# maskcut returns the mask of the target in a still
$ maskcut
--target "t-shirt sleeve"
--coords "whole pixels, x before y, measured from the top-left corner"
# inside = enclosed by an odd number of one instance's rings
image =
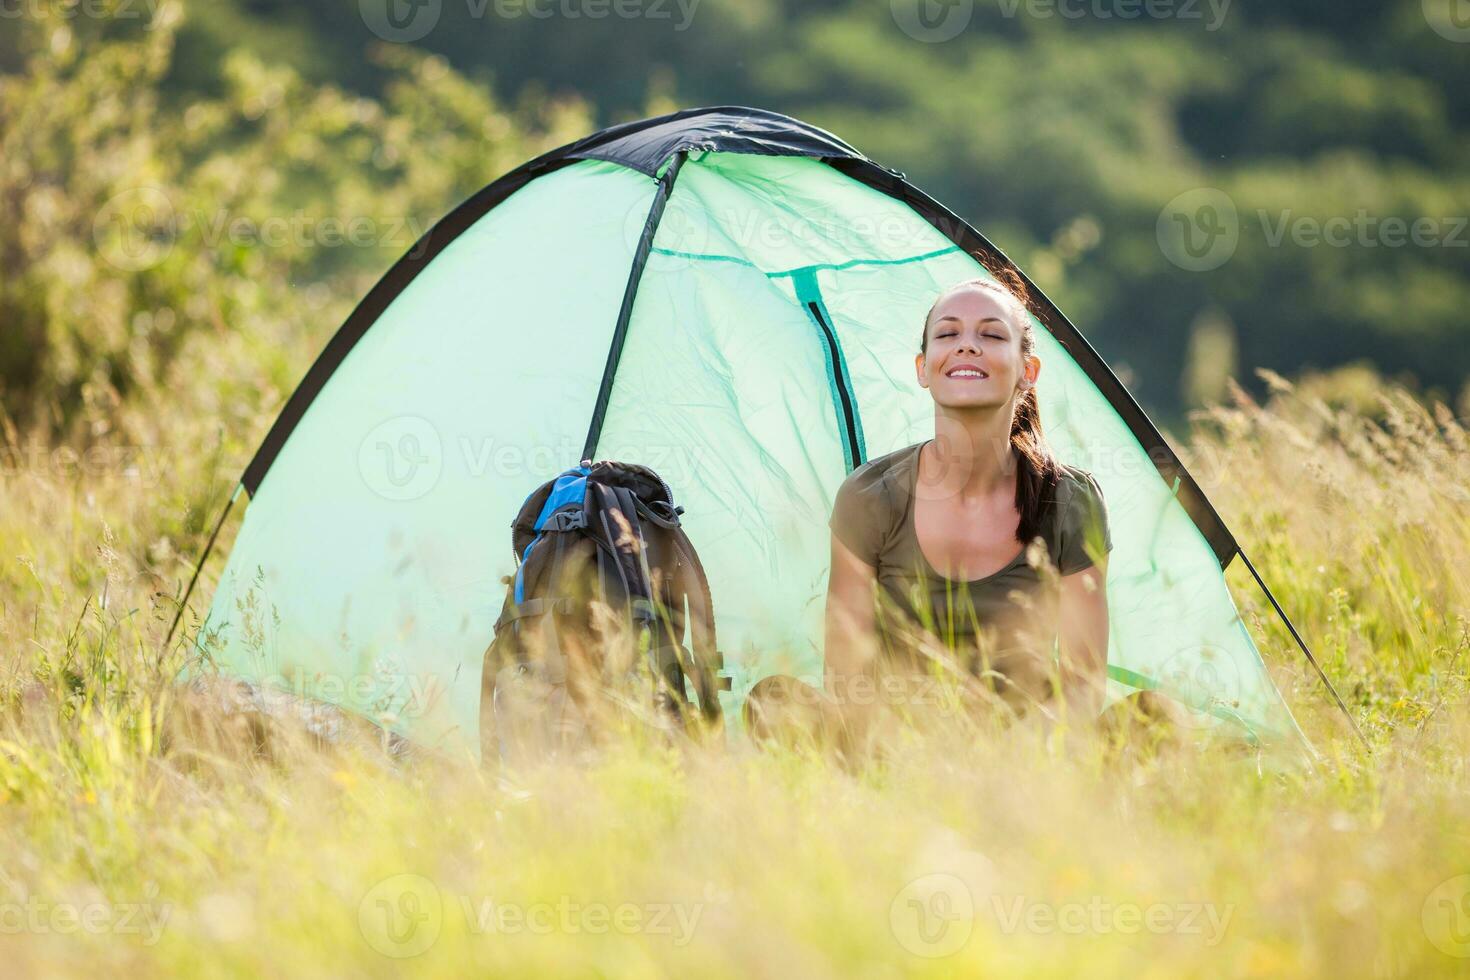
[[[1101,488],[1091,474],[1078,470],[1079,476],[1066,476],[1062,479],[1071,487],[1061,501],[1058,570],[1062,575],[1068,575],[1094,565],[1094,556],[1100,557],[1111,550],[1112,544],[1106,505]]]
[[[882,481],[870,478],[869,474],[857,469],[838,487],[828,524],[837,539],[864,562],[876,568],[887,531],[888,499]]]

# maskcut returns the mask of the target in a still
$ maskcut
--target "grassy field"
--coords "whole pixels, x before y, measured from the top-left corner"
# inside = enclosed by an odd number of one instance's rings
[[[162,645],[178,587],[231,470],[212,455],[107,444],[83,455],[7,433],[0,477],[0,637],[5,649],[0,728],[0,949],[7,975],[159,974],[745,976],[1463,976],[1470,965],[1470,714],[1465,707],[1470,667],[1470,446],[1446,409],[1424,410],[1405,393],[1366,383],[1357,401],[1277,380],[1273,401],[1260,407],[1243,398],[1198,420],[1184,456],[1341,689],[1373,750],[1358,745],[1263,598],[1238,567],[1229,576],[1274,675],[1323,760],[1311,771],[1270,772],[1237,755],[1188,751],[1108,760],[1095,745],[1047,742],[1022,734],[899,740],[879,763],[848,770],[807,754],[731,745],[725,752],[690,754],[628,740],[581,768],[549,768],[513,782],[444,763],[393,763],[373,743],[320,746],[286,728],[262,734],[170,684],[184,654]]]

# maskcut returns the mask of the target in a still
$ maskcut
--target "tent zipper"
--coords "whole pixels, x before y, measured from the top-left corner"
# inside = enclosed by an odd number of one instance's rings
[[[845,430],[846,454],[852,469],[863,462],[861,443],[859,439],[853,398],[839,357],[836,334],[827,322],[817,302],[809,300],[806,305],[814,321],[822,331],[826,341],[826,350],[830,365],[830,372],[839,403]]]

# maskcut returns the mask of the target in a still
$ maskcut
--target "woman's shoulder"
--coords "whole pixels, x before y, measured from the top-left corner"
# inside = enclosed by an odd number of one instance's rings
[[[1060,464],[1051,525],[1055,561],[1064,576],[1092,564],[1096,553],[1110,551],[1112,546],[1107,507],[1101,487],[1091,472],[1079,467]]]
[[[1078,496],[1102,498],[1102,490],[1097,480],[1088,470],[1058,461],[1058,478],[1056,488],[1056,498],[1058,502],[1064,502]]]
[[[1057,480],[1052,495],[1053,506],[1050,511],[1050,519],[1065,532],[1094,520],[1107,521],[1107,505],[1101,486],[1091,472],[1083,468],[1059,462]]]
[[[829,524],[834,532],[853,553],[874,567],[879,563],[882,551],[901,515],[903,496],[894,485],[902,483],[901,472],[923,444],[919,443],[868,460],[853,469],[838,487]]]
[[[836,505],[839,510],[892,511],[897,507],[896,502],[904,499],[901,487],[904,481],[905,468],[911,466],[923,443],[916,443],[868,460],[853,469],[837,488]]]
[[[920,442],[899,449],[880,456],[871,458],[853,469],[843,481],[843,486],[852,490],[869,491],[875,490],[900,473],[905,465],[910,465],[924,443]]]

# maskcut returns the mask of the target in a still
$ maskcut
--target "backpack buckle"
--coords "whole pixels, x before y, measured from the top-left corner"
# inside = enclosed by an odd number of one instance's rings
[[[584,512],[579,509],[560,510],[547,517],[542,528],[562,532],[586,528],[587,520]]]
[[[631,604],[631,615],[635,623],[641,626],[651,626],[658,617],[656,609],[651,601],[645,598],[634,598]]]

